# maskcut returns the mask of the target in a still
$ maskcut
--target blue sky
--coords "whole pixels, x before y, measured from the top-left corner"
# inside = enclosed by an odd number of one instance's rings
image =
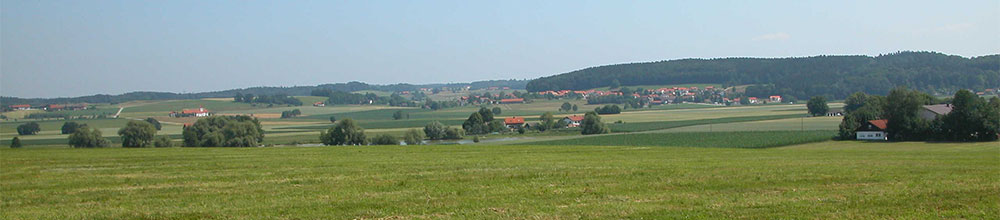
[[[405,83],[465,82],[494,79],[531,79],[598,65],[690,58],[741,57],[781,57],[838,54],[876,55],[904,50],[927,50],[969,57],[1000,53],[1000,1],[573,1],[117,1],[2,1],[0,7],[0,92],[3,96],[49,97],[115,94],[134,91],[199,92],[258,86],[288,86],[357,81],[380,84]]]

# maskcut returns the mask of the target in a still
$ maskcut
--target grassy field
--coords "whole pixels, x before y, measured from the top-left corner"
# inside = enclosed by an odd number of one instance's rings
[[[559,140],[532,142],[526,143],[526,145],[552,145],[575,146],[666,146],[689,147],[715,147],[738,148],[762,148],[792,145],[830,140],[837,133],[833,131],[740,131],[738,132],[691,132],[657,133],[619,134],[589,136],[565,140]]]
[[[668,219],[677,218],[812,219],[924,219],[929,218],[1000,219],[1000,180],[1000,147],[995,143],[881,143],[848,141],[819,143],[767,149],[591,146],[434,146],[234,148],[94,149],[0,149],[0,203],[2,219],[285,219],[459,218],[463,219],[532,218]]]

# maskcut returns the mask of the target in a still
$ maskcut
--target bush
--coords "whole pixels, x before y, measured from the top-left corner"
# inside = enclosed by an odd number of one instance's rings
[[[184,146],[191,147],[214,147],[218,146],[233,147],[254,147],[258,146],[262,143],[264,136],[264,132],[257,119],[249,116],[212,116],[200,119],[191,126],[185,127],[183,132]]]
[[[464,130],[456,128],[448,128],[445,130],[445,134],[443,138],[444,139],[454,140],[457,139],[463,139],[464,134]]]
[[[155,127],[156,130],[160,130],[162,129],[162,125],[156,119],[152,118],[147,118],[145,121],[151,124]]]
[[[610,129],[602,122],[600,117],[597,113],[593,112],[589,112],[585,114],[584,119],[581,124],[582,129],[581,134],[585,135],[596,134],[603,134],[610,133]]]
[[[500,115],[502,113],[502,109],[499,107],[494,107],[492,110],[493,114],[496,115]]]
[[[336,125],[332,127],[325,132],[321,132],[320,137],[321,142],[325,145],[366,145],[368,141],[363,129],[354,122],[354,120],[347,118],[348,119],[343,119],[336,123]]]
[[[424,134],[420,131],[417,129],[411,129],[406,132],[406,133],[404,137],[404,142],[408,145],[418,145],[422,144],[422,140],[424,139]]]
[[[381,134],[371,138],[373,139],[369,142],[373,145],[399,145],[400,143],[397,137],[387,134]]]
[[[17,131],[19,135],[33,135],[40,131],[40,127],[38,123],[34,122],[30,122],[28,123],[22,124],[17,127]]]
[[[75,122],[69,121],[70,122],[65,122],[61,128],[61,134],[71,134],[75,132],[81,125]]]
[[[598,114],[620,114],[622,110],[619,106],[615,105],[606,105],[602,107],[595,108],[595,112]]]
[[[118,134],[122,139],[122,147],[147,147],[151,146],[154,137],[156,133],[155,127],[151,124],[144,121],[139,121],[129,120],[124,128],[119,129]]]
[[[12,142],[11,140],[10,148],[21,148],[22,146],[22,144],[19,138],[20,137],[13,137]]]
[[[437,140],[442,139],[445,137],[446,131],[446,127],[438,121],[435,121],[428,124],[424,127],[424,132],[427,138],[433,140]]]
[[[475,143],[479,143],[480,142],[480,138],[479,136],[475,136],[473,139],[474,144]]]
[[[821,96],[813,96],[807,103],[808,113],[814,116],[821,116],[826,115],[829,109],[829,107],[827,104],[826,98]]]
[[[83,125],[77,129],[77,131],[70,135],[68,139],[69,141],[69,145],[78,148],[88,148],[105,147],[109,147],[110,143],[107,139],[103,138],[101,132],[96,128],[91,129],[88,125]]]
[[[165,147],[172,147],[173,145],[169,137],[165,136],[158,136],[154,139],[153,144],[154,146],[158,148]]]

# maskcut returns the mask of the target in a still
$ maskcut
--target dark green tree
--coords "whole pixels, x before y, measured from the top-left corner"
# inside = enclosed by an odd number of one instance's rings
[[[336,121],[336,117],[334,116],[330,116],[329,119],[331,123],[335,123]]]
[[[610,129],[602,122],[600,116],[595,112],[587,112],[584,117],[583,121],[581,123],[581,127],[582,129],[581,134],[585,135],[596,134],[603,134],[610,133]]]
[[[211,116],[200,119],[190,126],[185,127],[182,134],[184,138],[184,146],[191,147],[254,147],[258,146],[263,142],[264,132],[257,119],[249,116]]]
[[[40,127],[38,123],[34,122],[27,122],[29,123],[22,124],[17,127],[17,131],[19,135],[33,135],[39,132],[40,131]]]
[[[101,131],[96,128],[91,129],[88,125],[83,125],[77,129],[77,131],[70,135],[68,138],[69,145],[78,148],[86,148],[109,147],[111,142],[102,137]]]
[[[615,79],[610,83],[609,88],[612,89],[617,89],[622,86],[621,85],[620,81],[617,79]]]
[[[997,139],[997,135],[996,127],[991,127],[991,124],[996,124],[996,122],[989,122],[988,114],[997,114],[984,99],[967,90],[959,90],[954,96],[952,103],[953,110],[942,118],[943,133],[946,140],[959,141],[991,141]]]
[[[494,120],[494,115],[492,111],[484,107],[482,107],[478,112],[481,116],[484,122],[489,122]]]
[[[502,111],[503,110],[499,107],[496,107],[492,108],[492,113],[495,115],[501,115]]]
[[[540,121],[538,126],[537,127],[538,130],[543,132],[554,128],[556,122],[554,121],[556,120],[551,112],[545,112],[544,114],[540,116],[539,121]]]
[[[63,124],[61,128],[61,134],[71,134],[75,132],[81,125],[76,122],[70,121],[68,121]]]
[[[454,128],[446,128],[445,130],[445,134],[443,138],[444,139],[454,140],[457,139],[463,139],[464,134],[465,135],[463,130],[462,129]]]
[[[172,147],[173,145],[169,137],[165,136],[158,136],[154,139],[153,144],[154,146],[158,148],[165,147]]]
[[[155,119],[150,117],[151,118],[147,118],[145,121],[151,124],[155,127],[156,130],[161,130],[162,128],[162,126],[159,121]]]
[[[400,143],[397,137],[387,134],[379,134],[371,139],[370,142],[373,145],[399,145]]]
[[[151,124],[144,121],[139,121],[131,120],[127,122],[126,126],[118,130],[118,134],[122,139],[122,147],[150,147],[153,139],[156,133],[155,127]]]
[[[572,104],[572,108],[571,106],[573,112],[577,112],[578,111],[578,107],[575,103],[573,106]]]
[[[398,110],[393,113],[392,118],[395,120],[399,120],[403,118],[404,116],[403,112],[400,110]]]
[[[463,122],[462,128],[469,134],[482,134],[489,133],[490,129],[487,125],[480,113],[481,112],[473,112],[465,122]]]
[[[22,146],[22,144],[19,138],[20,137],[13,137],[11,141],[10,148],[21,148]]]
[[[564,102],[561,106],[559,110],[562,111],[568,111],[572,110],[573,105],[572,104],[568,102]]]
[[[829,106],[827,104],[826,98],[821,96],[813,96],[807,103],[808,113],[813,116],[821,116],[826,115],[829,110]]]
[[[891,141],[911,141],[924,140],[929,137],[930,127],[930,122],[923,119],[918,116],[919,108],[928,102],[925,96],[916,91],[900,87],[891,90],[886,99],[886,105],[884,111],[885,117],[888,121],[886,131]]]
[[[320,139],[324,145],[366,145],[368,140],[362,127],[358,126],[352,119],[348,118],[347,119],[343,119],[336,123],[336,125],[325,132],[321,132]]]
[[[424,138],[424,133],[417,129],[410,129],[405,133],[404,138],[404,142],[408,145],[421,145]]]
[[[425,134],[428,139],[435,140],[443,139],[445,136],[446,131],[446,127],[438,121],[433,121],[435,122],[428,123],[423,129]]]

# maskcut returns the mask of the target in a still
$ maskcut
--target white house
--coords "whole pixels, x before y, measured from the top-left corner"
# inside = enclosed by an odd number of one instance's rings
[[[568,116],[563,118],[562,120],[566,123],[568,127],[577,127],[581,125],[582,121],[584,118],[584,116],[574,115],[570,116]]]
[[[875,140],[886,141],[888,133],[886,131],[887,120],[883,119],[881,120],[871,120],[857,129],[856,130],[856,140]]]

